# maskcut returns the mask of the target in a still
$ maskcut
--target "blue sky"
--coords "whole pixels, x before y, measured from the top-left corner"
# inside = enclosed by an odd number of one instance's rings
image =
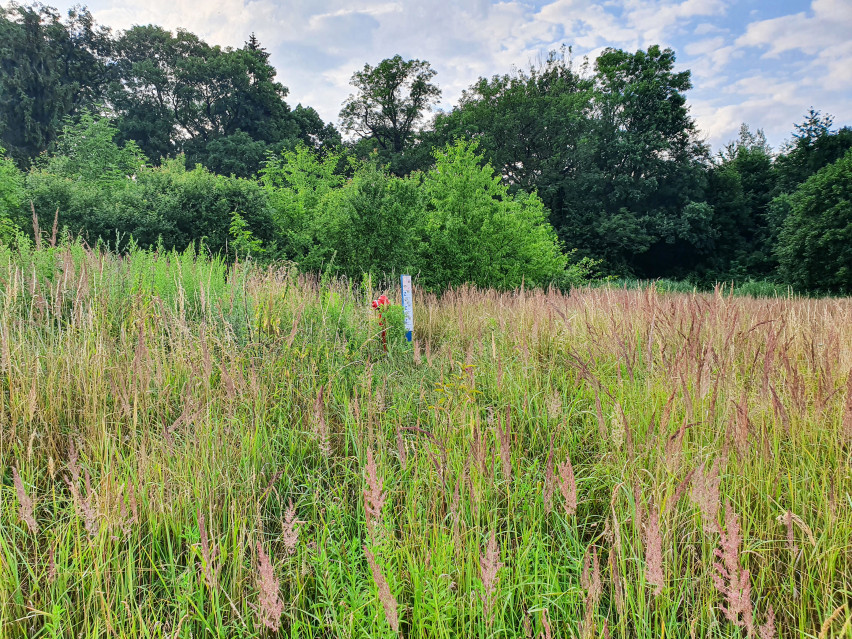
[[[290,88],[289,102],[313,105],[325,119],[336,123],[340,106],[350,92],[349,79],[356,69],[395,54],[429,60],[437,71],[436,80],[444,92],[441,106],[448,109],[477,77],[507,72],[514,66],[524,66],[563,44],[572,46],[576,60],[595,55],[608,45],[631,50],[657,43],[675,49],[679,67],[692,69],[694,87],[688,94],[692,112],[705,138],[716,148],[735,137],[742,122],[764,129],[772,146],[781,145],[810,106],[834,115],[836,125],[852,124],[852,0],[607,0],[451,1],[441,0],[215,0],[203,4],[195,0],[93,0],[88,5],[99,22],[117,28],[153,23],[172,29],[183,26],[213,44],[241,46],[253,31],[270,53],[280,81]],[[47,2],[63,10],[75,2]]]

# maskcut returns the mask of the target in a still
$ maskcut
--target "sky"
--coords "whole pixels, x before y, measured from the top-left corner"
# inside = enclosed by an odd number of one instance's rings
[[[280,81],[291,90],[287,102],[313,106],[325,120],[337,123],[341,105],[351,92],[349,81],[354,71],[394,55],[428,60],[437,72],[435,79],[443,93],[439,108],[450,110],[464,90],[479,77],[509,72],[514,67],[524,68],[564,44],[572,47],[575,61],[594,57],[606,47],[634,50],[656,44],[671,47],[676,53],[678,70],[691,69],[694,88],[687,93],[691,111],[704,138],[716,149],[736,137],[742,122],[764,130],[771,145],[776,148],[787,140],[810,106],[834,116],[836,125],[852,125],[852,0],[528,0],[502,1],[480,0],[209,0],[92,0],[87,5],[99,23],[121,30],[137,24],[156,24],[171,29],[186,28],[212,44],[240,47],[253,31],[270,54]],[[45,2],[64,11],[78,1]]]

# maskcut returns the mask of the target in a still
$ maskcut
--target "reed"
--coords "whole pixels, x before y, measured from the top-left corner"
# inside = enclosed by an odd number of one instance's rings
[[[0,252],[0,637],[423,637],[755,637],[852,638],[852,300],[735,296],[722,287],[710,292],[664,292],[654,287],[499,291],[462,287],[439,297],[415,291],[416,349],[389,334],[386,354],[368,300],[377,295],[344,281],[306,276],[284,266],[228,265],[202,254],[134,250],[120,257],[60,240]]]

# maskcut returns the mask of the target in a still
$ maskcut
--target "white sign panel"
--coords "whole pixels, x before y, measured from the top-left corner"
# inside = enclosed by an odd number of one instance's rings
[[[406,339],[410,342],[412,341],[414,321],[413,318],[413,299],[411,277],[410,275],[401,275],[401,291],[402,303],[404,314],[404,320],[406,335]]]

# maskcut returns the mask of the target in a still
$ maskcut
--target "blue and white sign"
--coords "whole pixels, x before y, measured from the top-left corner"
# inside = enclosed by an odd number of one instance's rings
[[[404,322],[407,341],[412,342],[414,321],[413,318],[413,299],[411,277],[410,275],[401,275],[401,291],[402,303],[404,314]]]

